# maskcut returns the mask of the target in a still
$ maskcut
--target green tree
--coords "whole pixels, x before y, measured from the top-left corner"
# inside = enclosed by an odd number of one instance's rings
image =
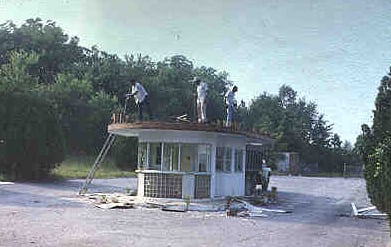
[[[38,78],[39,82],[44,83],[52,83],[57,73],[74,71],[74,67],[83,57],[83,50],[78,45],[79,39],[76,37],[69,38],[55,22],[49,20],[44,24],[40,18],[29,19],[19,27],[11,22],[7,22],[0,25],[0,63],[4,64],[9,62],[9,53],[12,51],[25,51],[28,53],[35,53],[39,55],[39,59],[37,63],[31,64],[28,68],[29,73],[33,76]]]
[[[166,59],[162,62],[158,62],[156,66],[157,74],[150,79],[147,83],[149,82],[149,86],[151,97],[151,103],[154,108],[154,113],[158,119],[168,120],[175,116],[186,114],[193,118],[194,97],[192,89],[192,84],[189,82],[193,68],[192,62],[183,56],[178,55]],[[159,107],[155,106],[159,105]]]
[[[362,126],[363,133],[357,138],[356,148],[363,160],[365,165],[365,169],[364,173],[366,181],[368,194],[373,204],[386,213],[391,217],[391,131],[391,68],[390,73],[382,79],[380,84],[375,102],[375,107],[372,129],[365,125]]]
[[[278,97],[270,95],[265,92],[259,96],[254,100],[251,103],[249,107],[249,112],[247,121],[247,125],[252,129],[259,129],[265,133],[273,133],[277,139],[281,138],[282,134],[282,129],[280,125],[280,121],[283,116],[283,112],[279,104]]]
[[[329,147],[332,127],[332,125],[328,125],[326,120],[324,120],[324,116],[320,115],[318,118],[313,121],[313,124],[311,132],[311,137],[312,145],[323,147]]]
[[[377,206],[378,209],[385,212],[389,215],[391,215],[391,137],[386,137],[375,146],[373,151],[369,154],[369,161],[366,165],[365,170],[365,177],[367,181],[367,190],[373,204]]]
[[[304,99],[297,97],[297,92],[287,85],[282,85],[277,96],[275,96],[264,93],[250,103],[246,124],[251,129],[259,129],[265,133],[273,133],[277,143],[276,147],[278,151],[300,152],[301,164],[318,163],[321,170],[326,171],[341,171],[341,161],[344,155],[337,149],[342,143],[337,134],[332,133],[332,125],[328,124],[323,115],[318,113],[316,104],[312,102],[307,103]]]
[[[296,105],[297,92],[291,88],[292,87],[286,85],[282,85],[279,90],[279,94],[278,96],[281,107],[285,108],[292,107]]]
[[[37,80],[27,73],[27,67],[37,61],[37,56],[28,54],[24,52],[10,52],[9,63],[1,65],[0,88],[0,171],[4,174],[12,179],[37,179],[48,176],[51,170],[57,163],[62,161],[64,157],[64,144],[63,133],[59,124],[58,117],[51,103],[46,99],[39,96],[36,87]]]
[[[21,93],[16,93],[8,94],[0,93],[0,137],[1,141],[0,146],[0,169],[3,174],[12,179],[40,179],[49,175],[52,168],[57,164],[63,160],[65,152],[63,134],[56,114],[50,103],[46,100],[31,94]]]
[[[9,62],[5,64],[0,65],[0,92],[9,93],[20,92],[24,92],[30,90],[36,86],[37,80],[27,72],[27,66],[34,64],[38,61],[38,55],[34,53],[29,54],[23,51],[17,52],[13,51],[9,53]]]
[[[368,158],[373,146],[373,139],[370,127],[366,124],[363,124],[361,127],[362,132],[356,139],[355,146],[353,150],[356,154],[360,156],[360,157],[364,163],[365,164],[369,161]]]
[[[103,92],[94,93],[91,82],[85,79],[80,80],[68,74],[58,74],[54,84],[45,87],[43,94],[52,101],[56,108],[61,121],[61,126],[65,133],[67,148],[69,152],[80,153],[94,153],[100,147],[106,132],[106,126],[110,120],[110,114],[116,107],[117,100],[115,96],[110,96]]]
[[[341,149],[342,141],[340,139],[339,135],[335,133],[331,139],[330,142],[331,147],[336,150],[337,150]],[[348,148],[348,143],[345,144],[346,148]]]

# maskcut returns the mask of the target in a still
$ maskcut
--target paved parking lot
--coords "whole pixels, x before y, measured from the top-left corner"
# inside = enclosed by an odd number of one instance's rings
[[[252,218],[226,217],[224,212],[166,212],[159,209],[140,208],[132,209],[117,209],[105,210],[97,208],[85,198],[78,197],[77,192],[81,184],[82,180],[73,180],[51,183],[18,183],[10,185],[0,185],[0,246],[167,246],[334,246],[388,246],[390,242],[388,221],[376,219],[358,219],[350,217],[350,202],[354,202],[361,208],[369,205],[365,189],[365,180],[358,178],[318,178],[273,176],[270,185],[278,187],[278,207],[292,210],[292,214],[272,214],[265,218],[261,217]],[[123,179],[94,180],[91,191],[116,191],[123,192],[130,189],[136,189],[136,178],[121,178]]]

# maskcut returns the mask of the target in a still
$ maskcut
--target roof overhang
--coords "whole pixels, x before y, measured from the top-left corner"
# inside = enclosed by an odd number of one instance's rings
[[[129,137],[137,137],[148,134],[155,133],[169,133],[176,134],[180,133],[184,135],[194,135],[194,134],[202,136],[227,136],[245,138],[246,145],[261,146],[272,146],[276,140],[268,136],[225,127],[210,124],[188,123],[172,122],[174,123],[166,122],[141,122],[139,123],[124,123],[110,124],[108,127],[108,132],[112,134]]]

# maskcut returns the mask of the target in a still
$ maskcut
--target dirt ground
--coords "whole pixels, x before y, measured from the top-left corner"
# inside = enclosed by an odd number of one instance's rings
[[[266,217],[243,218],[239,217],[226,217],[224,212],[166,212],[159,209],[140,208],[130,209],[99,209],[84,198],[77,197],[77,193],[82,181],[76,180],[53,183],[19,183],[8,185],[0,185],[0,246],[204,246],[331,246],[335,247],[364,246],[391,246],[388,221],[379,219],[361,219],[349,217],[351,210],[350,203],[355,202],[358,207],[364,207],[369,205],[365,190],[365,180],[358,178],[318,178],[273,176],[270,185],[278,187],[278,204],[269,206],[292,210],[291,214],[270,214]],[[126,179],[94,180],[91,191],[124,191],[136,188],[136,178]]]

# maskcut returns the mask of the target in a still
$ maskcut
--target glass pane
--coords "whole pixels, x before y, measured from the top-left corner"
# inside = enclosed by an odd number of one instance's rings
[[[225,147],[224,150],[224,155],[223,166],[224,172],[231,172],[231,168],[232,154],[232,149],[227,147]]]
[[[197,151],[198,146],[195,144],[181,144],[181,149],[180,166],[180,170],[185,172],[189,172],[196,171],[197,167],[196,167],[198,156],[197,158],[198,153],[198,149]]]
[[[223,169],[223,158],[224,148],[222,147],[216,147],[216,171],[222,171]]]
[[[147,168],[147,143],[139,143],[138,148],[138,169],[143,170],[143,169]]]
[[[210,170],[210,145],[198,145],[198,169],[195,170],[198,170],[200,172],[209,172]]]
[[[149,160],[149,169],[156,170],[161,170],[161,154],[162,144],[160,143],[150,143]]]
[[[175,144],[165,143],[164,146],[163,164],[162,166],[164,171],[178,171],[178,162],[179,148],[179,144]]]
[[[242,172],[243,168],[243,152],[244,154],[243,150],[235,150],[235,172]]]

